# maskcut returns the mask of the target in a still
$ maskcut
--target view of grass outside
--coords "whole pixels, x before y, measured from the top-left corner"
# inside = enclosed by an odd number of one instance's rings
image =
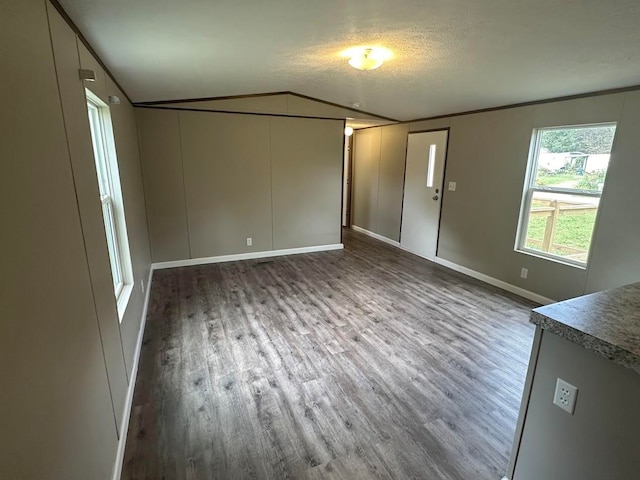
[[[578,214],[570,215],[561,215],[558,219],[554,239],[554,245],[560,245],[572,249],[581,250],[586,253],[576,256],[575,259],[583,261],[587,260],[588,253],[595,223],[597,210],[594,210]],[[535,250],[540,250],[543,243],[547,220],[545,217],[532,217],[529,222],[526,247]],[[550,253],[558,255],[565,255],[569,252],[565,249],[561,249],[552,247]],[[536,203],[540,206],[540,202],[534,202],[534,208]]]
[[[531,180],[530,190],[533,194],[526,229],[526,237],[522,240],[525,248],[560,257],[580,263],[586,263],[594,230],[600,195],[603,189],[615,131],[615,124],[591,126],[543,129],[538,131],[535,174]]]

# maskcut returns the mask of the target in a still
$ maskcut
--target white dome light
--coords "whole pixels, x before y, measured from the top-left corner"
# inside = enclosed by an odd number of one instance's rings
[[[377,69],[388,59],[392,58],[392,53],[388,49],[380,47],[355,47],[343,52],[343,56],[349,57],[348,63],[354,68],[365,71]]]

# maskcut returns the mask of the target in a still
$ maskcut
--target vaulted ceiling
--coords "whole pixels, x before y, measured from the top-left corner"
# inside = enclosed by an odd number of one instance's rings
[[[426,117],[622,87],[640,84],[640,2],[636,0],[591,0],[569,1],[547,0],[272,0],[60,0],[61,4],[132,99],[137,102],[237,95],[278,91],[290,91],[348,106],[356,101],[362,109],[399,120]],[[394,57],[377,70],[366,72],[351,68],[339,53],[353,45],[382,45],[394,51]]]

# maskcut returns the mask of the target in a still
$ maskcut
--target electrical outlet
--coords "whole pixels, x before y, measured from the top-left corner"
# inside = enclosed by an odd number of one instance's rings
[[[559,378],[557,380],[553,403],[555,405],[572,415],[574,414],[575,407],[578,390],[576,387]]]
[[[448,186],[448,190],[451,191],[456,191],[457,185],[457,183],[455,182],[449,182]]]
[[[252,239],[251,237],[247,237],[246,241],[247,245],[248,246],[252,246]]]
[[[521,278],[526,279],[528,278],[528,269],[526,268],[521,268]]]

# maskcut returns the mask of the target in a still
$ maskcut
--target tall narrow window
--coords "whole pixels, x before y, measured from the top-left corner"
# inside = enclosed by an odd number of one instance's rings
[[[130,293],[132,281],[131,264],[126,228],[118,168],[113,139],[113,134],[109,111],[109,107],[87,89],[87,105],[101,205],[115,296],[118,304],[119,315],[121,320]]]
[[[610,158],[616,126],[616,123],[539,129],[534,131],[527,182],[524,193],[517,249],[579,266],[585,266],[588,260],[596,219]]]

